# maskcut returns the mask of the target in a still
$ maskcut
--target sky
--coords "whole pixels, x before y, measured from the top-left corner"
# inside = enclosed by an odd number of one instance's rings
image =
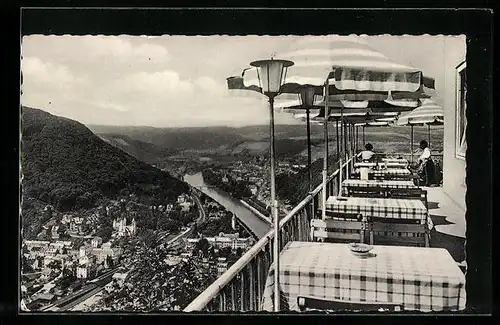
[[[285,52],[298,38],[314,36],[157,36],[57,36],[31,35],[23,37],[21,48],[21,66],[23,80],[21,101],[22,105],[41,109],[53,114],[70,118],[85,124],[167,127],[234,126],[267,124],[269,116],[267,102],[248,98],[236,98],[227,92],[226,77],[237,75],[252,61],[270,57],[272,53]],[[442,92],[444,80],[444,68],[445,48],[445,41],[455,47],[465,47],[465,36],[381,36],[362,36],[373,48],[398,63],[418,68],[436,80],[436,102],[443,106]],[[289,124],[302,123],[289,113],[276,112],[276,124]]]

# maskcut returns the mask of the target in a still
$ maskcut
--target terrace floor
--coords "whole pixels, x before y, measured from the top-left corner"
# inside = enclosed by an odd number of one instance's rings
[[[435,227],[431,233],[431,246],[444,248],[448,250],[457,263],[465,260],[465,235],[466,229],[465,214],[465,210],[457,204],[449,197],[445,194],[442,187],[424,187],[428,194],[429,213]]]

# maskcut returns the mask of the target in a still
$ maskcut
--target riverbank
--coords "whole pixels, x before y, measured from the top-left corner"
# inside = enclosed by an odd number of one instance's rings
[[[259,212],[259,211],[252,206],[250,204],[243,200],[240,200],[241,203],[246,207],[256,214],[257,216],[271,225],[272,224],[272,220],[268,217]]]
[[[254,234],[259,238],[261,238],[267,234],[271,228],[270,224],[253,211],[240,202],[240,200],[234,198],[227,193],[217,188],[208,187],[204,182],[201,172],[193,175],[186,174],[184,177],[184,181],[190,185],[211,198],[220,204],[227,210],[232,213]]]

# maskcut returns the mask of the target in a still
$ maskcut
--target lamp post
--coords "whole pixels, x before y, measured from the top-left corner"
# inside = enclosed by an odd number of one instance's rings
[[[315,91],[314,87],[310,86],[306,86],[301,89],[300,94],[300,99],[302,107],[306,110],[307,136],[308,161],[308,183],[309,191],[312,191],[312,176],[311,163],[312,165],[311,158],[311,145],[310,122],[310,110],[313,106],[315,97]]]
[[[261,60],[250,63],[251,66],[256,67],[260,86],[263,94],[268,97],[269,101],[270,123],[270,168],[271,180],[270,184],[271,196],[271,212],[275,233],[273,249],[274,269],[274,283],[275,287],[274,294],[274,312],[280,311],[279,271],[279,234],[278,205],[276,200],[275,177],[275,158],[274,123],[274,98],[279,94],[285,79],[287,68],[295,64],[291,61],[283,60],[279,60],[271,58],[270,60]]]

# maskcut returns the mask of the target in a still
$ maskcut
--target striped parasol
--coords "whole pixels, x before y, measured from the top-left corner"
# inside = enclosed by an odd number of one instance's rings
[[[428,129],[428,141],[429,147],[431,142],[430,131],[430,125],[444,125],[444,111],[442,107],[438,105],[431,99],[421,99],[422,104],[419,107],[410,112],[403,115],[399,117],[397,121],[397,125],[404,126],[411,126],[411,162],[413,162],[413,127],[416,125],[427,125]]]
[[[375,50],[360,36],[326,36],[301,38],[294,42],[290,50],[275,57],[294,62],[293,66],[288,67],[280,93],[275,99],[275,107],[296,107],[303,106],[298,95],[306,89],[312,90],[316,98],[313,103],[317,105],[324,103],[324,107],[339,107],[343,123],[343,109],[348,108],[351,104],[345,101],[353,102],[354,108],[369,108],[370,101],[378,103],[372,105],[388,112],[394,111],[398,107],[387,107],[395,100],[406,100],[408,105],[401,105],[405,111],[411,110],[417,105],[414,101],[420,98],[429,98],[428,89],[434,89],[434,79],[425,77],[421,70],[394,62],[381,53]],[[258,68],[248,68],[243,70],[241,77],[231,77],[227,79],[229,89],[248,90],[259,93],[261,89]],[[328,132],[327,128],[328,114],[324,114],[325,152],[323,174],[323,203],[326,202],[326,190],[328,146]],[[325,210],[323,206],[323,215]]]
[[[406,114],[401,116],[398,120],[397,125],[435,124],[444,124],[444,111],[442,107],[438,105],[431,99],[422,99],[422,104],[417,108]]]
[[[425,77],[419,69],[403,65],[393,62],[383,54],[373,49],[362,37],[354,36],[318,36],[298,39],[289,51],[278,54],[279,58],[293,61],[294,65],[289,67],[281,93],[284,94],[288,93],[297,94],[303,86],[311,86],[316,87],[316,95],[323,95],[323,87],[328,77],[329,93],[333,100],[343,99],[348,100],[385,100],[390,92],[393,99],[426,97],[425,92],[429,89],[434,89],[434,79]],[[242,74],[244,87],[250,89],[260,89],[257,68],[249,68],[244,70]]]

